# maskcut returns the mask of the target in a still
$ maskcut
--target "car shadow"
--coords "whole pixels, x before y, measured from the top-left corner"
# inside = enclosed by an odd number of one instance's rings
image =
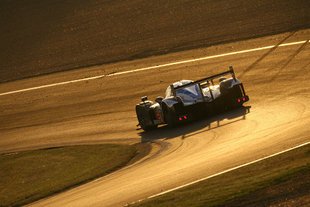
[[[242,107],[229,111],[207,118],[180,125],[174,127],[170,127],[166,125],[160,127],[154,130],[146,132],[142,130],[138,133],[141,137],[141,141],[142,143],[155,141],[161,139],[170,139],[180,137],[183,139],[187,138],[191,136],[223,126],[231,124],[240,121],[245,120],[247,115],[250,111],[251,106],[242,106]],[[211,123],[216,123],[216,126],[211,127]],[[228,120],[224,122],[226,123],[221,124],[222,120]],[[202,132],[201,129],[205,129]]]

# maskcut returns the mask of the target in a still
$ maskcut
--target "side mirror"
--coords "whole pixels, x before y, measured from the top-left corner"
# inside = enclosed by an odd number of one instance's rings
[[[141,101],[144,102],[149,99],[146,97],[148,96],[143,96],[142,98],[141,96]]]

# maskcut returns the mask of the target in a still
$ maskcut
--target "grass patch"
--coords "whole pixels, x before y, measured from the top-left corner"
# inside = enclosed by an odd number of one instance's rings
[[[305,197],[310,196],[310,146],[308,145],[289,152],[239,169],[210,179],[176,191],[148,200],[136,204],[131,206],[147,207],[160,206],[176,206],[180,207],[185,206],[197,207],[214,206],[268,206],[272,204],[284,202],[290,199]]]
[[[17,206],[29,203],[39,199],[70,188],[111,172],[123,166],[131,160],[136,154],[136,147],[127,145],[103,144],[105,145],[74,146],[43,149],[39,150],[5,154],[0,155],[0,206]]]

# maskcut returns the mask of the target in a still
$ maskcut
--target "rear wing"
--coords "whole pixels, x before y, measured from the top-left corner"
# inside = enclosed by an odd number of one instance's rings
[[[236,79],[235,74],[232,66],[229,66],[229,70],[224,72],[213,75],[196,81],[186,84],[185,84],[181,86],[174,87],[172,83],[172,85],[170,85],[173,95],[176,96],[176,90],[183,88],[185,88],[192,85],[198,84],[201,94],[203,94],[201,86],[203,82],[203,84],[207,84],[207,86],[210,87],[210,82],[212,86],[213,84],[214,86],[213,80],[222,76],[230,74],[235,81]],[[214,97],[212,93],[212,89],[211,91],[210,88],[209,89],[210,93],[212,98],[213,101],[214,99]],[[242,85],[243,93],[244,91],[243,87]]]

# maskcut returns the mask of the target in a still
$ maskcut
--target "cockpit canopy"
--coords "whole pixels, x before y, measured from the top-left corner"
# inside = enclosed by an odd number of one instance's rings
[[[180,86],[190,83],[194,82],[191,80],[182,80],[177,82],[176,82],[172,84],[174,88]],[[172,91],[171,86],[168,86],[166,90],[165,97],[165,98],[172,97],[173,95]]]

